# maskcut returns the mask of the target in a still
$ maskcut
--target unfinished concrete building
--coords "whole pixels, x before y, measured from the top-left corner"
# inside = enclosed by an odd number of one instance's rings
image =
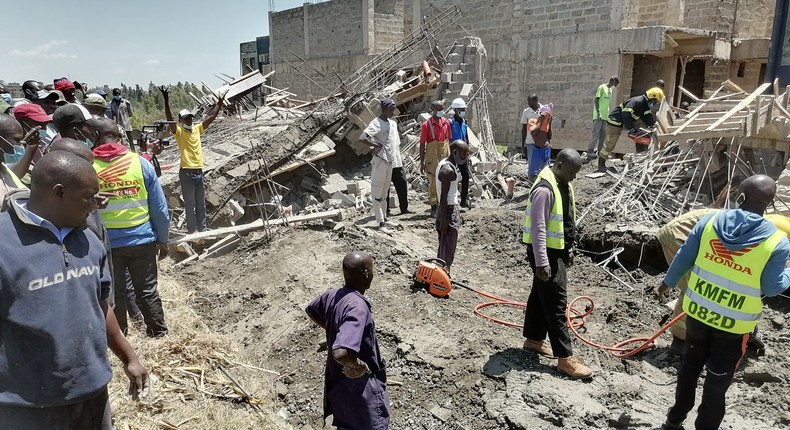
[[[615,94],[616,101],[641,93],[661,78],[667,82],[667,97],[672,105],[679,105],[682,97],[679,86],[700,99],[728,78],[748,92],[754,90],[763,79],[767,60],[775,2],[771,0],[476,0],[461,3],[462,16],[458,23],[438,36],[438,46],[446,46],[469,35],[481,37],[489,56],[485,75],[493,98],[491,104],[494,135],[497,143],[518,148],[521,134],[519,120],[528,93],[537,93],[542,101],[555,103],[554,148],[572,147],[583,150],[589,138],[592,100],[596,87],[612,75],[619,75],[622,81]],[[275,84],[306,97],[321,98],[336,90],[344,78],[363,65],[373,56],[390,48],[417,27],[456,2],[448,0],[335,0],[269,14],[272,68],[276,70]],[[634,145],[622,144],[618,148],[629,149]]]

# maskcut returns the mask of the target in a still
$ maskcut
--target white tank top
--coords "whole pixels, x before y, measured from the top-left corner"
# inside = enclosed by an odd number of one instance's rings
[[[451,181],[447,199],[447,205],[458,205],[459,201],[458,184],[460,179],[460,173],[455,165],[446,159],[441,160],[436,170],[436,181],[435,179],[437,196],[440,200],[442,189],[442,184],[439,178],[439,174],[443,166],[448,165],[455,171],[455,180]]]

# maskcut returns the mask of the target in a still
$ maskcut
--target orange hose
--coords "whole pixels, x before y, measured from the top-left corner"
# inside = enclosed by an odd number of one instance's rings
[[[592,341],[581,335],[578,331],[586,322],[586,317],[591,314],[595,306],[594,300],[588,296],[579,296],[572,300],[566,310],[566,318],[567,324],[572,333],[581,341],[593,347],[609,351],[615,358],[629,358],[645,350],[655,347],[654,341],[663,333],[679,320],[684,317],[686,313],[682,313],[670,321],[650,337],[640,337],[628,339],[609,346],[601,345]],[[523,325],[495,318],[483,313],[481,309],[491,306],[506,306],[527,308],[527,303],[503,299],[480,290],[468,288],[469,290],[494,301],[479,304],[473,309],[476,315],[502,325],[517,328],[523,328]],[[575,304],[583,299],[590,303],[584,313],[576,308]],[[638,343],[638,345],[629,347],[625,346]]]

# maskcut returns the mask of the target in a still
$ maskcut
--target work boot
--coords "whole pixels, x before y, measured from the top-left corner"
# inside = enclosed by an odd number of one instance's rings
[[[553,356],[553,352],[551,348],[543,341],[538,341],[527,339],[524,343],[524,349],[528,349],[533,351],[541,355],[548,356]]]
[[[598,157],[598,167],[597,171],[602,173],[607,171],[606,162],[606,161],[604,158]]]
[[[673,337],[673,340],[670,346],[670,351],[678,355],[682,356],[686,354],[687,348],[686,341],[678,337]]]
[[[437,214],[437,205],[432,205],[430,209],[431,217],[435,218]]]
[[[581,360],[574,356],[567,357],[558,359],[558,370],[570,377],[576,379],[581,379],[590,378],[592,374],[592,370],[581,362]]]

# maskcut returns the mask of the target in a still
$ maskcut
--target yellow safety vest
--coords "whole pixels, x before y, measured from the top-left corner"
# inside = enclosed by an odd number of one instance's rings
[[[530,196],[534,189],[542,180],[546,180],[551,186],[554,194],[554,202],[547,223],[547,233],[546,244],[547,248],[558,249],[562,250],[565,249],[564,227],[563,216],[563,207],[562,200],[555,176],[548,165],[538,175],[530,191]],[[527,204],[522,233],[522,239],[523,243],[532,244],[531,229],[531,211],[532,203],[530,198]],[[573,213],[574,221],[576,218],[576,210],[573,186],[568,184]]]
[[[700,241],[700,248],[689,277],[688,287],[683,300],[683,309],[686,314],[710,326],[726,332],[738,334],[752,333],[762,315],[761,285],[761,276],[767,260],[786,233],[777,230],[765,241],[737,251],[730,251],[722,244],[714,230],[714,221],[718,215],[714,215],[705,226]]]
[[[106,229],[119,229],[135,227],[143,224],[150,219],[148,204],[148,193],[145,185],[140,157],[136,153],[130,152],[108,163],[98,159],[94,161],[94,167],[99,178],[100,191],[114,194],[109,199],[108,206],[100,211]]]

